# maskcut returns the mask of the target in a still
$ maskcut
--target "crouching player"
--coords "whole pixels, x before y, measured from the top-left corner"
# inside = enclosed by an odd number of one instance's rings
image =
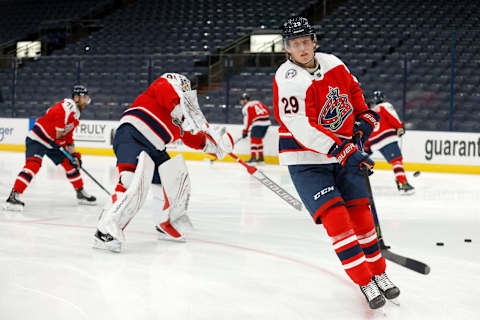
[[[145,92],[139,95],[132,105],[124,112],[114,138],[113,146],[117,161],[119,177],[110,208],[105,208],[100,217],[94,239],[94,248],[120,252],[124,238],[123,231],[131,220],[141,208],[151,187],[155,209],[154,218],[155,228],[159,233],[159,238],[183,241],[185,232],[189,231],[192,227],[187,211],[191,186],[188,172],[182,155],[171,158],[166,151],[166,145],[179,139],[192,148],[201,149],[207,153],[214,153],[220,159],[233,150],[233,139],[224,129],[210,127],[198,105],[196,90],[192,90],[190,82],[184,75],[173,73],[166,73],[153,82]]]
[[[47,110],[46,114],[37,120],[32,129],[28,134],[26,140],[26,161],[24,166],[16,178],[14,185],[4,207],[8,211],[22,211],[25,204],[21,201],[19,196],[25,191],[34,177],[39,171],[42,165],[42,160],[45,155],[52,160],[55,165],[61,165],[65,170],[67,178],[75,190],[77,199],[80,204],[96,204],[96,198],[88,194],[83,188],[84,184],[79,169],[81,165],[81,155],[75,149],[73,135],[74,129],[79,125],[80,112],[85,109],[90,102],[87,88],[81,85],[75,85],[72,90],[72,99],[66,98]],[[72,156],[76,160],[73,163],[59,150],[64,147]]]

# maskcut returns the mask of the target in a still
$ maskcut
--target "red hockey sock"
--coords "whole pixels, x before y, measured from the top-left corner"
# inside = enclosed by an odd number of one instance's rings
[[[393,172],[394,170],[395,177],[398,182],[403,183],[407,181],[404,169],[403,162],[403,158],[401,157],[400,157],[393,159],[390,163],[393,167]]]
[[[21,194],[22,194],[27,187],[30,183],[35,175],[37,174],[40,169],[42,163],[42,159],[36,158],[37,157],[26,158],[26,162],[22,170],[18,175],[14,184],[13,190]]]
[[[361,248],[356,236],[350,220],[349,213],[344,206],[337,206],[328,209],[321,214],[321,220],[328,234],[331,238],[334,249],[343,266],[344,269],[353,282],[359,285],[367,285],[372,277],[372,274],[367,264],[364,253]]]
[[[381,254],[379,246],[372,214],[368,205],[364,204],[348,208],[351,221],[361,247],[365,255],[370,270],[375,276],[385,272],[386,266],[385,260]]]
[[[64,169],[65,169],[67,178],[74,188],[76,190],[83,188],[83,180],[78,169],[72,166],[68,158],[65,158],[63,162],[61,164]]]
[[[258,156],[260,155],[260,151],[264,152],[263,151],[262,139],[260,138],[251,137],[251,147],[252,155],[255,154]]]
[[[263,157],[263,138],[258,138],[258,148],[257,146],[259,157]]]

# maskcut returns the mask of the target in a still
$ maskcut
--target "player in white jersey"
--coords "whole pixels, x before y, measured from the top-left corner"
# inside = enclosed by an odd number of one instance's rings
[[[244,125],[242,131],[242,138],[246,138],[250,131],[250,136],[251,158],[245,162],[250,163],[255,162],[260,163],[264,162],[263,149],[263,139],[265,136],[269,126],[272,124],[269,118],[271,113],[269,108],[261,102],[257,100],[250,100],[250,96],[246,92],[242,94],[240,101],[242,108],[243,119]]]
[[[398,142],[400,137],[405,133],[404,124],[400,119],[392,104],[386,101],[384,93],[378,90],[373,92],[373,97],[370,103],[369,107],[380,115],[381,117],[372,134],[366,142],[364,147],[367,152],[379,151],[392,166],[394,172],[396,185],[401,195],[410,195],[416,192],[414,187],[410,185],[405,174],[403,162],[403,157]]]
[[[369,204],[369,196],[362,167],[373,167],[374,163],[366,154],[360,152],[352,141],[353,136],[359,136],[364,141],[368,138],[379,118],[378,114],[368,109],[357,80],[340,60],[332,54],[315,53],[316,39],[313,29],[305,18],[293,17],[284,22],[282,35],[285,49],[290,57],[277,70],[273,84],[275,117],[280,124],[279,131],[279,156],[280,164],[287,165],[293,182],[304,204],[316,223],[322,223],[331,239],[335,251],[344,269],[353,282],[359,285],[369,304],[370,308],[375,309],[385,305],[385,298],[390,299],[396,298],[400,293],[399,289],[389,280],[385,272],[386,265],[379,248],[373,219]]]

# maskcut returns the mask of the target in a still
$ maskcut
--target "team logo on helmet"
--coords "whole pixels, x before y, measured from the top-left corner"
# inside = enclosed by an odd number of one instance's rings
[[[294,69],[288,69],[285,75],[286,80],[287,79],[291,79],[295,77],[297,73],[298,72]]]
[[[327,100],[321,110],[319,115],[318,122],[320,124],[327,129],[334,132],[338,130],[342,125],[345,119],[353,112],[353,108],[348,99],[348,95],[339,93],[339,88],[335,88],[329,87],[329,92],[326,96]]]

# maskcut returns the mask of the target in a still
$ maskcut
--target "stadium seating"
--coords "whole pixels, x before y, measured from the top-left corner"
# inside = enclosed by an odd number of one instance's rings
[[[201,79],[209,83],[198,97],[209,121],[241,123],[239,98],[244,91],[272,107],[273,100],[271,88],[277,64],[246,63],[242,69],[231,70],[229,79],[211,84],[208,77],[212,67],[209,61],[218,51],[254,30],[277,28],[289,16],[302,12],[317,1],[303,1],[299,3],[285,0],[247,1],[240,2],[205,0],[194,1],[182,0],[173,2],[149,0],[136,0],[99,20],[102,28],[48,56],[21,64],[17,72],[15,111],[11,107],[11,95],[12,71],[0,68],[1,89],[5,102],[0,102],[2,114],[38,116],[54,102],[68,95],[71,84],[81,82],[89,87],[94,103],[84,114],[83,118],[118,119],[122,111],[154,79],[164,72],[183,72],[194,80]],[[469,1],[425,0],[397,1],[345,0],[326,17],[316,22],[319,50],[339,56],[359,80],[367,99],[373,90],[382,90],[407,123],[407,128],[449,130],[451,73],[452,59],[451,52],[452,38],[455,39],[455,70],[453,126],[455,130],[469,131],[478,130],[480,114],[476,111],[480,98],[477,88],[480,78],[477,71],[480,64],[480,33],[477,27],[480,17],[480,4]],[[84,6],[93,6],[94,1],[82,0]],[[9,10],[9,17],[18,14]],[[34,1],[18,1],[26,4]]]

